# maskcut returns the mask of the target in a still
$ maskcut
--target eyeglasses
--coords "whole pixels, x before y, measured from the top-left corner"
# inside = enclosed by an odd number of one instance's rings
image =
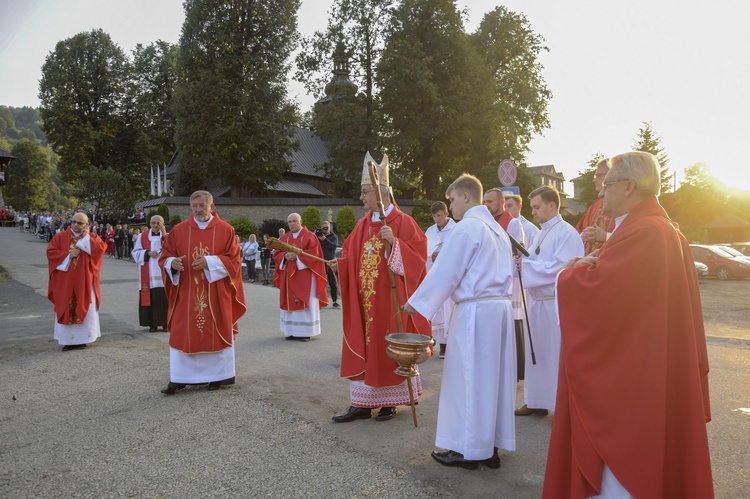
[[[361,190],[361,196],[365,196],[369,194],[370,193],[375,191],[375,189],[367,190],[363,190],[365,189]]]
[[[630,181],[632,179],[620,179],[618,180],[614,180],[602,183],[602,189],[605,189],[610,186],[618,183]]]
[[[74,220],[70,223],[75,224],[81,225],[85,225],[88,223],[83,221],[78,221]]]

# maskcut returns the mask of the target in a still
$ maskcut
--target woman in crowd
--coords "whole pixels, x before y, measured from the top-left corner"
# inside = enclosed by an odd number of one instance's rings
[[[111,224],[107,224],[104,236],[105,236],[105,240],[107,247],[106,254],[111,258],[113,258],[115,254],[115,231]]]

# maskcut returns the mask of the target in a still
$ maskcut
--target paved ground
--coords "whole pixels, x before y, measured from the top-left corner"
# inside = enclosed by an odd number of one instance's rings
[[[370,497],[498,497],[531,498],[540,496],[552,417],[517,419],[517,452],[504,454],[501,470],[470,471],[440,467],[428,457],[434,446],[435,422],[442,361],[434,357],[421,366],[425,394],[418,407],[420,427],[414,429],[408,410],[401,411],[393,421],[380,423],[373,420],[334,425],[329,418],[348,406],[348,384],[338,378],[341,342],[340,310],[324,309],[324,334],[308,343],[285,342],[278,331],[277,293],[273,287],[245,284],[249,312],[240,322],[241,333],[237,341],[237,385],[214,392],[191,387],[170,398],[158,393],[168,380],[168,350],[166,333],[150,333],[137,325],[137,276],[134,263],[105,259],[102,281],[102,338],[85,351],[61,352],[51,333],[52,310],[46,299],[47,275],[43,242],[16,229],[0,229],[0,264],[13,278],[0,286],[0,497]],[[738,338],[712,337],[709,342],[714,420],[709,426],[717,496],[730,498],[750,496],[750,479],[748,475],[750,344],[741,329]]]

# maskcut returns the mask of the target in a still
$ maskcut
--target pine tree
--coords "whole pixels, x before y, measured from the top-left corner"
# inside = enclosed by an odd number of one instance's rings
[[[669,161],[668,157],[661,146],[661,139],[654,131],[651,122],[643,122],[643,127],[639,129],[638,136],[633,146],[634,150],[646,152],[653,154],[657,159],[661,167],[660,173],[661,181],[661,193],[663,194],[671,191],[674,175],[670,171],[667,165]]]

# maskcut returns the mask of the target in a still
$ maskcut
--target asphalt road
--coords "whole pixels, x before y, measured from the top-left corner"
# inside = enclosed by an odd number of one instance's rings
[[[517,418],[517,452],[501,454],[503,466],[498,471],[480,467],[479,471],[445,468],[432,461],[442,361],[435,357],[421,365],[425,394],[418,405],[419,427],[414,428],[409,410],[401,410],[391,422],[361,421],[337,425],[329,418],[348,407],[348,383],[338,378],[342,332],[340,311],[330,308],[322,310],[323,334],[307,343],[285,341],[278,331],[277,291],[269,286],[245,284],[248,312],[242,320],[236,346],[237,385],[212,392],[190,387],[169,398],[159,392],[169,379],[167,333],[150,333],[137,325],[137,272],[133,262],[105,259],[102,280],[102,337],[86,350],[63,352],[52,338],[52,307],[46,299],[47,276],[44,241],[9,227],[0,229],[0,263],[13,279],[0,285],[0,497],[306,497],[496,497],[531,498],[540,497],[552,416]],[[750,348],[747,341],[713,337],[709,343],[711,392],[714,420],[708,425],[717,497],[733,498],[750,496],[749,455],[750,427]]]

